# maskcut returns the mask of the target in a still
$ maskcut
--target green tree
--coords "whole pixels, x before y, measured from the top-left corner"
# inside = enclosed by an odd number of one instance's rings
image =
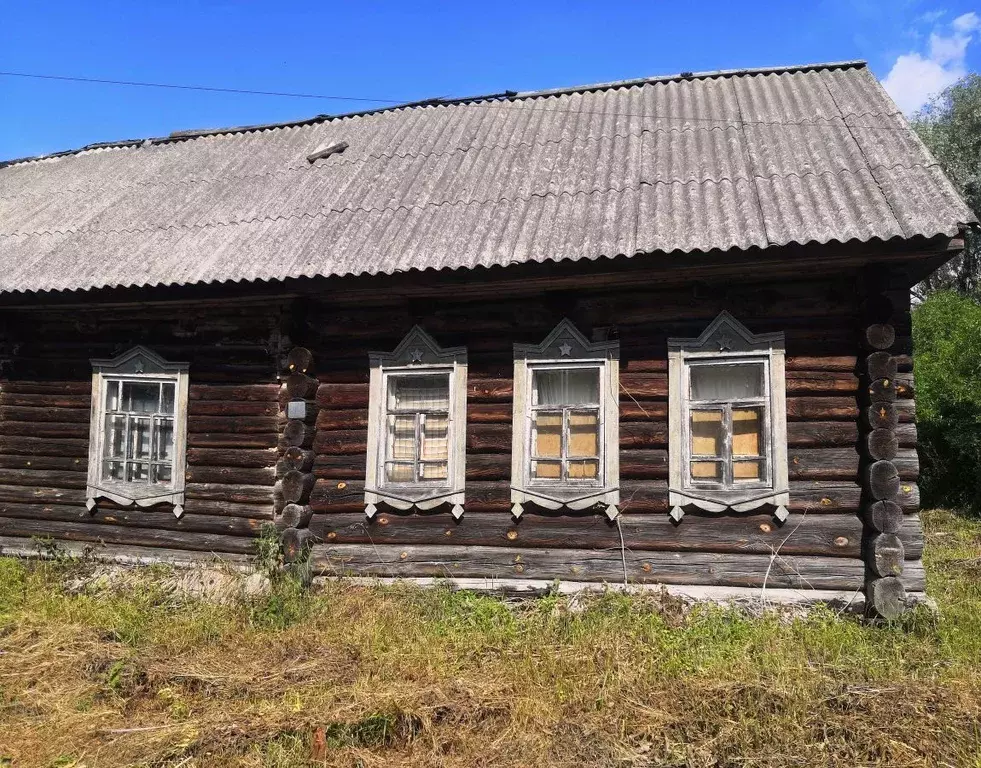
[[[971,73],[935,97],[914,116],[910,123],[938,161],[976,215],[981,214],[981,75]],[[920,285],[915,293],[922,299],[932,291],[950,289],[969,295],[981,296],[981,239],[975,231],[970,231],[963,255],[943,266]]]
[[[981,513],[981,304],[976,300],[952,290],[941,290],[931,294],[913,310],[913,337],[916,360],[916,400],[920,450],[922,463],[921,488],[925,505],[941,505]]]

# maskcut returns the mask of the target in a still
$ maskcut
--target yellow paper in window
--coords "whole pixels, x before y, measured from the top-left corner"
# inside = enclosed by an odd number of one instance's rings
[[[572,412],[570,416],[570,438],[569,455],[579,457],[595,457],[599,456],[598,414],[594,413]]]
[[[717,462],[691,462],[691,475],[693,479],[721,481],[721,464]]]
[[[734,462],[733,467],[733,476],[734,480],[745,481],[752,481],[760,479],[760,463],[756,461],[744,461],[740,462]]]
[[[733,440],[732,451],[733,455],[757,456],[761,455],[760,415],[759,409],[734,409],[732,413],[733,429]]]
[[[536,432],[535,455],[539,457],[551,457],[560,458],[562,445],[562,413],[538,413],[536,417]]]
[[[693,455],[716,456],[722,456],[722,411],[691,411],[691,451]]]
[[[598,461],[592,460],[579,460],[571,459],[568,464],[568,474],[570,479],[594,479],[598,477]]]
[[[548,462],[538,461],[533,463],[534,477],[541,479],[559,479],[561,476],[561,462]]]

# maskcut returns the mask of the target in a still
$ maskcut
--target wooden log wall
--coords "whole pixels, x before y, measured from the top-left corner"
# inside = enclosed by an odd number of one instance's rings
[[[311,502],[316,563],[323,572],[368,575],[465,576],[646,582],[697,579],[723,585],[762,585],[771,553],[794,560],[784,577],[770,569],[773,585],[810,584],[857,591],[864,585],[859,382],[855,335],[862,318],[862,298],[852,277],[772,285],[653,287],[527,293],[519,297],[467,295],[466,301],[444,296],[426,303],[392,297],[346,302],[342,294],[309,309],[306,334],[319,366],[313,467],[317,482]],[[755,332],[784,331],[787,339],[787,396],[791,517],[781,526],[769,515],[688,515],[677,527],[667,517],[667,337],[696,337],[721,310],[726,308]],[[559,514],[533,509],[518,522],[509,514],[513,342],[538,343],[566,315],[585,333],[614,336],[621,342],[620,411],[621,520],[616,524],[591,514]],[[445,512],[407,514],[385,509],[372,521],[364,517],[363,491],[368,411],[368,351],[390,351],[416,322],[444,345],[466,345],[469,359],[465,515],[458,523]],[[897,470],[903,479],[895,500],[906,513],[896,534],[911,558],[921,550],[914,426],[905,400],[894,407]],[[910,568],[911,588],[922,588],[922,569]]]
[[[888,290],[888,274],[865,274],[867,289],[861,342],[865,352],[861,368],[862,393],[860,402],[864,415],[861,425],[861,445],[863,456],[863,515],[865,530],[863,552],[866,563],[866,606],[871,615],[887,619],[897,618],[907,607],[907,590],[923,589],[919,579],[921,547],[911,548],[901,533],[905,525],[901,499],[918,474],[918,457],[903,452],[899,414],[914,412],[914,392],[912,376],[910,304],[908,290]]]
[[[0,344],[5,362],[0,383],[0,537],[39,537],[127,547],[151,547],[222,553],[250,553],[259,528],[272,519],[272,499],[280,424],[278,360],[285,339],[280,327],[287,305],[279,301],[240,300],[146,305],[49,307],[0,311]],[[91,514],[85,506],[91,400],[91,358],[112,358],[140,343],[169,360],[190,362],[186,503],[183,517],[175,518],[169,505],[123,508],[101,498]]]
[[[775,283],[698,283],[665,287],[653,272],[626,288],[591,279],[552,287],[545,281],[484,285],[477,275],[459,291],[434,277],[430,296],[400,289],[400,278],[387,278],[374,293],[335,290],[305,297],[219,299],[189,302],[0,311],[5,364],[0,392],[0,536],[51,536],[86,542],[224,553],[249,553],[259,529],[270,520],[281,529],[288,553],[313,544],[314,564],[320,572],[386,576],[443,576],[816,587],[854,591],[864,587],[869,564],[902,560],[904,589],[923,590],[912,398],[900,389],[908,366],[908,323],[892,323],[900,339],[889,351],[899,374],[894,400],[880,379],[859,379],[870,372],[891,372],[890,361],[857,351],[856,332],[871,326],[856,273]],[[787,396],[790,517],[782,526],[765,510],[743,515],[688,514],[678,526],[667,518],[667,337],[696,337],[725,308],[756,333],[784,331],[787,342]],[[519,522],[512,519],[509,501],[513,343],[538,343],[566,316],[588,335],[618,339],[621,345],[620,410],[621,517],[612,524],[601,515],[529,509]],[[382,508],[372,521],[365,517],[363,500],[367,435],[369,351],[391,351],[416,323],[443,345],[468,347],[466,514],[457,522],[444,510],[408,514]],[[84,507],[92,357],[112,357],[140,342],[168,359],[190,361],[187,511],[178,521],[166,507],[124,510],[102,500],[92,516]],[[864,455],[873,448],[893,465],[899,484],[886,505],[869,505]],[[894,538],[869,549],[869,532],[874,524]],[[303,413],[288,419],[290,401],[304,403]]]

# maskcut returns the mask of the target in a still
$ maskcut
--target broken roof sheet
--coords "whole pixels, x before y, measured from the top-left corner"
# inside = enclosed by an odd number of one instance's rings
[[[397,107],[339,117],[322,116],[294,124],[175,134],[162,139],[122,142],[4,164],[0,169],[0,291],[47,291],[399,272],[650,254],[647,258],[675,258],[688,252],[957,234],[974,217],[883,89],[861,61],[793,68],[708,73]],[[348,146],[311,162],[307,158],[324,147]]]

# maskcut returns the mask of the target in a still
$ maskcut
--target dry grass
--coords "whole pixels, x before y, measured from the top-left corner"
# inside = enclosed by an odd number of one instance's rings
[[[607,595],[574,613],[560,597],[517,603],[447,591],[334,585],[311,597],[285,584],[273,596],[250,604],[220,605],[174,598],[161,590],[159,573],[150,569],[130,588],[68,594],[65,579],[90,565],[0,560],[0,766],[533,766],[981,766],[981,526],[938,511],[927,515],[929,588],[942,607],[938,618],[921,611],[896,626],[868,626],[823,610],[793,619],[775,614],[755,618],[706,606],[687,613],[667,600]]]

